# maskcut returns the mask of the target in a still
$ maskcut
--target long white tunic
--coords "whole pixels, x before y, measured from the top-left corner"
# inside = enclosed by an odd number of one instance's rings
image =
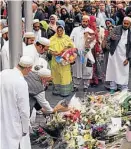
[[[74,28],[72,32],[70,38],[71,36],[71,38],[74,42],[75,46],[78,50],[78,52],[81,52],[85,50],[85,45],[84,32],[86,28],[85,29],[82,26]],[[88,74],[90,70],[87,66],[86,68],[86,60],[84,64],[83,65],[80,61],[80,57],[78,56],[76,60],[76,62],[72,67],[73,72],[73,76],[77,78],[90,79],[90,77],[88,77]],[[87,58],[89,58],[93,64],[95,61],[91,51],[92,50],[90,50],[87,55]],[[90,49],[92,49],[94,46],[96,42],[95,40],[90,46]],[[83,74],[85,76],[87,76],[87,78],[83,78]],[[89,28],[88,29],[89,31],[93,31]]]
[[[126,46],[127,42],[128,30],[126,31],[123,30],[123,32],[121,38],[115,51],[113,55],[109,54],[108,62],[107,66],[106,77],[106,81],[113,81],[118,84],[122,85],[126,85],[128,84],[129,74],[129,64],[125,66],[124,67],[123,62],[127,59],[126,56]]]
[[[20,141],[21,141],[22,137],[22,133],[28,133],[29,131],[29,120],[30,112],[29,103],[29,99],[28,86],[21,72],[16,68],[12,69],[7,69],[1,72],[0,77],[1,78],[0,85],[1,106],[1,117],[0,121],[1,125],[1,145],[0,149],[18,149]]]
[[[3,46],[1,51],[2,63],[2,70],[7,69],[11,68],[10,67],[9,53],[9,41],[6,41]],[[25,45],[23,42],[23,47],[24,49]]]
[[[3,46],[1,51],[2,65],[2,70],[7,69],[11,68],[10,67],[9,60],[9,41],[6,41]]]
[[[38,53],[36,48],[34,44],[30,44],[32,45],[29,45],[23,48],[23,54],[24,56],[28,56],[32,57],[34,64],[34,66],[38,65],[39,61],[39,53]]]

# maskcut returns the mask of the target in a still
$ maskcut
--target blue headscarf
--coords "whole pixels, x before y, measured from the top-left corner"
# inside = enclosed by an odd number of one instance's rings
[[[105,22],[108,21],[110,21],[112,24],[113,25],[115,26],[115,21],[111,18],[107,18]]]
[[[62,20],[58,20],[57,22],[59,25],[64,27],[65,29],[65,22]]]

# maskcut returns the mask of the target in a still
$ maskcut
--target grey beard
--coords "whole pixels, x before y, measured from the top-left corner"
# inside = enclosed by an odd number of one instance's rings
[[[123,30],[128,30],[128,28],[122,27]]]

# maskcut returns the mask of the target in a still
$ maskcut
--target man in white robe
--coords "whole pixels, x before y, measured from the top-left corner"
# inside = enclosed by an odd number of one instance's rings
[[[8,27],[4,27],[6,28],[3,28],[1,32],[3,41],[3,47],[2,45],[0,53],[1,57],[1,70],[8,68],[9,68],[8,59],[8,52],[7,54],[9,41],[8,38]]]
[[[34,19],[33,22],[33,31],[35,35],[35,41],[40,40],[38,39],[42,36],[41,35],[40,23],[38,19]]]
[[[1,50],[1,56],[2,66],[2,70],[7,69],[11,68],[10,67],[9,60],[9,40],[5,42]]]
[[[39,60],[40,56],[45,53],[48,49],[50,44],[50,40],[46,38],[42,37],[36,42],[36,43],[25,47],[23,50],[23,55],[30,56],[32,57],[34,63],[33,70],[35,66],[39,65],[40,61]]]
[[[40,111],[43,107],[45,111],[45,112],[50,113],[54,112],[53,111],[53,108],[52,108],[47,100],[46,101],[45,94],[45,89],[47,85],[45,84],[48,83],[48,80],[51,80],[51,70],[50,70],[46,68],[42,68],[39,70],[34,72],[30,72],[25,78],[26,82],[27,81],[29,89],[30,105],[30,110],[31,112],[29,113],[33,113],[32,112],[33,107],[36,105],[37,102],[40,106],[40,110],[39,108]]]
[[[6,41],[2,48],[1,53],[2,68],[2,70],[7,69],[11,68],[10,67],[9,52],[9,41],[10,40]],[[27,46],[25,45],[28,45],[33,44],[35,39],[34,34],[33,32],[26,32],[24,35],[24,41],[22,45],[23,45],[23,48]]]
[[[29,103],[29,99],[28,86],[24,78],[24,76],[28,74],[31,70],[33,63],[33,62],[32,58],[27,56],[22,56],[19,63],[14,69],[9,69],[3,70],[0,74],[0,79],[1,77],[0,84],[0,90],[1,108],[0,106],[1,113],[1,117],[0,121],[1,127],[1,144],[0,149],[18,149],[23,136],[26,136],[27,133],[29,133],[29,120],[30,112]]]
[[[72,66],[73,76],[74,90],[77,91],[78,91],[79,85],[80,87],[80,82],[83,81],[84,85],[84,91],[86,92],[89,86],[89,79],[92,79],[92,70],[93,72],[92,68],[90,68],[86,66],[87,62],[87,58],[88,59],[91,61],[92,65],[95,61],[93,56],[91,50],[94,46],[96,42],[97,41],[91,42],[93,43],[88,46],[90,46],[89,51],[87,54],[88,56],[86,57],[84,62],[81,62],[84,60],[81,60],[82,57],[85,50],[86,50],[85,46],[85,42],[84,35],[85,31],[94,32],[93,30],[88,27],[88,25],[89,17],[87,16],[83,16],[82,21],[82,25],[78,27],[75,27],[72,32],[70,36],[74,43],[76,48],[78,49],[79,57],[78,55],[74,65]]]
[[[1,34],[2,32],[2,37],[4,41],[4,45],[6,42],[7,40],[8,42],[8,27],[6,27],[2,29]]]
[[[131,33],[130,29],[131,23],[131,18],[127,17],[125,17],[123,21],[123,24],[120,26],[115,27],[111,35],[110,40],[110,50],[107,67],[106,74],[106,81],[111,81],[110,84],[111,93],[115,93],[113,92],[118,89],[119,86],[121,90],[126,89],[128,89],[129,71],[129,61],[131,57]]]

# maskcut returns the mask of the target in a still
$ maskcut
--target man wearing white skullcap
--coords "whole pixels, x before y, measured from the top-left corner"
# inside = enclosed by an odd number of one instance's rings
[[[23,48],[23,55],[31,56],[33,59],[34,63],[34,67],[33,68],[37,65],[39,65],[39,59],[40,55],[44,54],[48,49],[50,44],[50,40],[46,38],[42,37],[34,44],[30,45]]]
[[[80,83],[82,80],[84,84],[83,89],[84,87],[83,91],[86,92],[87,92],[87,90],[89,86],[89,81],[90,83],[89,79],[92,79],[91,70],[91,69],[84,64],[88,62],[80,62],[80,56],[78,56],[76,59],[76,63],[73,65],[72,66],[73,73],[72,76],[73,74],[74,91],[78,91],[80,84]],[[74,41],[75,46],[78,50],[79,55],[80,55],[82,56],[85,50],[86,50],[86,49],[85,45],[86,46],[84,37],[85,31],[88,32],[94,32],[93,30],[88,27],[88,23],[90,18],[88,18],[90,17],[86,15],[82,17],[82,19],[81,26],[77,27],[74,28],[70,36],[73,41]],[[87,54],[88,56],[90,52],[91,56],[92,54],[91,59],[94,59],[91,51],[94,48],[95,42],[91,42],[93,43],[89,44],[90,50],[85,56],[84,58],[87,60]],[[95,62],[91,61],[92,64]]]
[[[2,70],[10,68],[10,63],[9,50],[9,40],[7,40],[4,44],[1,50],[1,56],[2,66]],[[32,40],[33,36],[32,38],[30,34],[31,39],[29,41],[25,39],[27,42],[31,44],[34,40],[33,38]],[[22,43],[23,45],[24,48],[26,46],[24,42]],[[25,34],[26,36],[27,38],[27,34]]]
[[[48,101],[46,100],[45,95],[45,90],[47,89],[48,83],[48,82],[52,80],[51,75],[51,70],[50,70],[46,68],[43,68],[39,69],[40,70],[34,72],[30,72],[25,78],[28,84],[29,93],[30,101],[30,114],[32,114],[32,111],[35,106],[36,111],[37,110],[40,110],[45,113],[50,113],[63,110],[63,109],[65,110],[62,105],[58,107],[58,104],[56,109],[56,107],[53,109],[50,105]]]
[[[24,35],[24,42],[26,46],[29,45],[33,44],[35,40],[35,34],[32,32],[25,32]]]
[[[125,16],[123,20],[125,20],[131,22],[131,18],[127,16],[126,17]]]
[[[30,101],[30,113],[32,113],[33,107],[36,107],[37,110],[42,110],[42,107],[46,113],[51,113],[53,112],[53,108],[52,108],[47,100],[46,101],[45,95],[45,91],[48,81],[52,80],[51,79],[51,70],[50,70],[46,68],[42,68],[39,70],[34,72],[30,72],[28,76],[25,77],[26,80],[28,84],[29,93]],[[40,109],[38,109],[36,105],[37,105],[39,104]]]
[[[4,44],[7,40],[8,42],[8,27],[4,27],[6,28],[3,28],[1,32],[2,33],[2,37],[4,40]]]
[[[34,19],[33,22],[33,33],[34,31],[36,41],[40,38],[42,33],[41,32],[39,19]]]
[[[9,65],[7,61],[9,61],[7,59],[7,55],[8,57],[7,51],[9,51],[9,46],[8,33],[8,27],[4,27],[6,28],[3,28],[1,32],[3,41],[3,46],[2,44],[0,55],[1,53],[1,68],[2,70],[10,67],[9,66]]]
[[[129,71],[129,61],[131,58],[131,36],[130,38],[131,30],[130,31],[131,23],[131,18],[127,17],[125,17],[123,21],[123,24],[114,28],[111,34],[110,41],[110,50],[107,67],[106,74],[106,81],[110,81],[111,82],[110,85],[111,92],[112,94],[115,90],[119,89],[123,90],[124,89],[128,89]],[[113,73],[112,71],[113,69]]]
[[[28,87],[27,83],[24,78],[24,76],[28,75],[28,74],[31,70],[33,63],[32,57],[24,56],[22,57],[21,57],[18,66],[13,69],[8,69],[4,70],[0,73],[0,77],[2,80],[2,82],[0,78],[0,85],[1,107],[2,112],[1,119],[1,130],[2,135],[1,149],[18,149],[19,147],[20,142],[23,136],[26,136],[27,133],[29,133],[29,118],[30,114],[29,99]]]

